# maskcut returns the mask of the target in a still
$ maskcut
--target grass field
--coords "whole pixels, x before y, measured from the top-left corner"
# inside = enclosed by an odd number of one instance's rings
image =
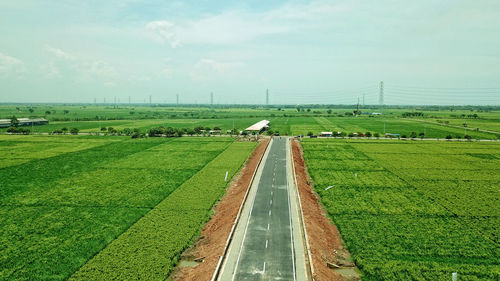
[[[51,121],[49,125],[29,127],[34,133],[47,133],[64,128],[77,128],[84,133],[92,133],[101,132],[101,128],[112,127],[119,131],[127,128],[138,129],[143,132],[157,126],[191,129],[199,126],[212,128],[219,127],[225,132],[234,128],[239,131],[263,119],[271,120],[270,129],[283,135],[305,135],[309,133],[318,134],[323,131],[351,133],[366,132],[383,134],[390,133],[409,136],[413,131],[417,134],[424,133],[426,138],[463,138],[467,135],[474,139],[500,139],[500,110],[484,110],[480,108],[469,110],[457,110],[445,107],[437,109],[433,107],[415,108],[395,107],[363,109],[367,112],[381,112],[383,115],[369,117],[368,115],[352,116],[353,108],[346,107],[342,108],[328,107],[316,108],[312,106],[301,106],[299,111],[294,107],[245,107],[217,106],[213,108],[205,107],[187,107],[131,105],[106,106],[100,105],[25,105],[0,105],[0,118],[9,118],[14,115],[18,117],[44,117]],[[423,116],[411,118],[403,118],[403,112],[422,112]],[[461,117],[476,114],[478,118]],[[0,128],[0,132],[6,132],[8,128]],[[467,124],[468,131],[463,128],[463,123]],[[479,130],[486,130],[494,132],[483,132]]]
[[[362,280],[451,280],[451,272],[457,272],[459,280],[500,280],[500,243],[500,143],[483,143],[391,142],[336,140],[313,140],[307,139],[302,142],[308,170],[314,181],[314,186],[330,216],[339,229],[348,248],[364,276]]]
[[[1,184],[0,195],[0,280],[64,280],[84,265],[89,259],[105,248],[103,252],[88,263],[75,277],[87,280],[98,278],[95,272],[90,275],[85,269],[96,267],[93,261],[110,252],[114,259],[100,265],[112,265],[115,273],[117,269],[116,261],[147,262],[140,257],[162,255],[153,265],[147,265],[150,274],[168,275],[183,249],[189,246],[210,214],[210,209],[223,193],[226,185],[224,181],[225,171],[229,171],[229,178],[235,174],[254,148],[256,143],[239,143],[230,138],[153,138],[137,140],[121,137],[59,136],[0,136],[1,163],[0,172]],[[123,270],[128,279],[145,273]],[[129,244],[126,260],[120,250],[124,250],[121,243]],[[106,274],[101,271],[102,280],[110,279],[109,270]],[[143,233],[141,241],[133,240]]]

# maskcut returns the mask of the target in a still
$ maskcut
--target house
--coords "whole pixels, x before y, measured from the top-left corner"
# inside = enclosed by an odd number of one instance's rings
[[[322,137],[330,137],[334,134],[331,132],[321,132],[320,135]]]
[[[19,126],[25,126],[40,125],[44,125],[49,123],[49,121],[47,119],[43,118],[32,118],[34,119],[28,118],[18,118]],[[4,128],[12,126],[11,125],[11,119],[0,119],[0,128]]]
[[[266,120],[262,120],[245,129],[246,131],[250,132],[254,132],[259,133],[268,129],[270,121]]]

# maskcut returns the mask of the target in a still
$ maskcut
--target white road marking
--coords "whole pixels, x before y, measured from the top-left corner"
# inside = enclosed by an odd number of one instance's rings
[[[286,177],[286,181],[287,183],[286,188],[287,186],[288,202],[289,219],[290,231],[290,238],[291,248],[292,258],[293,276],[293,280],[296,281],[296,277],[295,260],[294,250],[293,239],[292,223],[291,214],[290,195],[289,189],[290,187],[288,181],[288,177]]]
[[[266,262],[264,262],[263,271],[263,275],[265,272],[266,266]]]
[[[270,227],[270,224],[268,222],[267,229],[268,231]]]
[[[238,256],[235,267],[233,273],[232,277],[232,281],[234,281],[238,267],[241,256],[242,250],[244,245],[244,241],[245,241],[248,228],[251,216],[255,202],[256,194],[255,195],[253,199],[251,208],[249,214],[243,237],[238,255]],[[256,186],[258,187],[257,188],[256,193],[258,192],[260,184]]]
[[[271,197],[273,195],[273,191],[271,191]]]
[[[272,205],[272,198],[270,201],[270,205]]]
[[[269,216],[271,216],[271,212],[273,211],[269,210]]]
[[[268,240],[266,240],[266,246],[264,247],[268,248]]]

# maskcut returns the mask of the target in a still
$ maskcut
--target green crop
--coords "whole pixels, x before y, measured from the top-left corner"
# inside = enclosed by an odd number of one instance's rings
[[[451,272],[457,272],[460,280],[498,280],[500,276],[498,261],[500,257],[499,237],[500,229],[500,144],[494,143],[403,142],[393,141],[322,140],[307,139],[302,142],[308,170],[314,181],[314,187],[332,220],[337,226],[356,263],[362,271],[364,280],[451,280]]]
[[[180,246],[169,249],[165,256],[171,257],[168,263],[174,263],[182,249],[188,247],[204,221],[208,218],[211,207],[224,191],[225,183],[220,184],[220,176],[212,178],[205,173],[222,175],[227,170],[234,175],[256,144],[237,143],[231,138],[152,138],[136,140],[122,137],[54,136],[0,136],[0,162],[0,280],[65,280],[100,251],[117,238],[120,242],[134,223],[146,220],[152,216],[171,219],[171,224],[182,226],[190,231],[183,234],[179,232],[156,243]],[[186,193],[190,200],[201,196],[203,200],[195,207],[178,212],[167,210],[163,212],[154,210],[174,194],[178,194],[172,200],[176,201]],[[192,191],[193,186],[184,183],[193,181],[201,175],[206,178],[204,187]],[[148,254],[154,257],[156,245],[152,245]],[[182,239],[177,242],[174,235],[182,235]],[[184,192],[177,191],[181,185]],[[215,159],[222,159],[222,164]],[[135,248],[141,245],[130,245]]]

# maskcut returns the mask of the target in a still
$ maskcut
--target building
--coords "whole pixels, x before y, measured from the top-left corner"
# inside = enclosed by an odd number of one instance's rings
[[[49,123],[49,121],[47,119],[43,118],[32,118],[34,119],[28,118],[19,118],[17,119],[19,122],[19,126],[25,126],[40,125],[44,125]],[[0,119],[0,128],[4,128],[12,126],[11,125],[11,119]]]
[[[330,137],[334,134],[331,132],[321,132],[320,135],[322,137]]]
[[[255,132],[259,133],[268,129],[270,121],[266,120],[262,120],[258,122],[245,129],[246,131],[251,132]]]

